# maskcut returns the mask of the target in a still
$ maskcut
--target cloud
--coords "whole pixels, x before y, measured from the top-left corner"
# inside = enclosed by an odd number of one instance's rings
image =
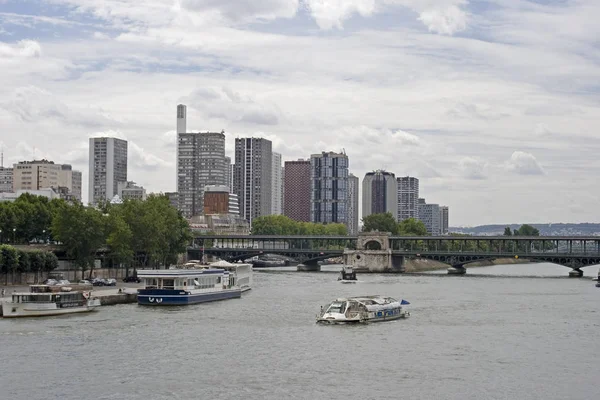
[[[544,175],[544,172],[542,168],[539,164],[536,158],[530,153],[520,151],[516,151],[512,153],[511,158],[507,161],[506,165],[507,169],[521,175]]]
[[[267,102],[262,102],[245,93],[236,92],[231,87],[225,86],[220,88],[209,88],[205,87],[196,89],[182,99],[183,103],[202,112],[206,117],[211,118],[234,122],[248,123],[256,125],[278,125],[281,114],[280,110],[274,105]],[[211,128],[204,126],[201,130],[210,130]]]
[[[478,180],[485,179],[488,173],[488,163],[480,159],[472,157],[463,157],[459,162],[459,167],[462,174],[465,178],[474,180]]]
[[[22,57],[26,58],[37,57],[41,57],[42,50],[39,42],[32,40],[21,40],[16,43],[12,45],[5,43],[0,42],[0,58],[5,57]]]
[[[543,137],[547,136],[551,134],[551,132],[544,123],[537,123],[535,127],[533,132],[534,136],[539,137]]]
[[[135,142],[129,141],[128,144],[128,152],[129,156],[128,163],[129,164],[138,169],[143,169],[156,170],[162,168],[169,168],[173,166],[172,162],[165,161],[165,160],[147,151],[143,148],[136,144]]]
[[[375,11],[376,0],[305,0],[308,9],[319,27],[326,30],[335,28],[342,29],[342,23],[353,14],[357,14],[366,17],[372,15]]]
[[[441,34],[450,35],[465,30],[467,26],[467,14],[458,7],[453,5],[445,8],[435,8],[424,11],[420,13],[419,20],[425,24],[429,31]]]
[[[110,117],[100,109],[95,109],[75,107],[69,106],[63,102],[52,93],[37,86],[30,85],[15,89],[10,100],[4,102],[0,102],[0,108],[5,110],[14,117],[24,122],[28,123],[32,122],[41,123],[58,122],[64,124],[86,126],[88,127],[119,124],[118,122]]]
[[[235,0],[179,0],[179,4],[182,10],[205,13],[213,13],[218,15],[229,21],[236,22],[259,20],[272,20],[278,18],[290,18],[296,15],[299,4],[299,0],[263,0],[257,1]]]

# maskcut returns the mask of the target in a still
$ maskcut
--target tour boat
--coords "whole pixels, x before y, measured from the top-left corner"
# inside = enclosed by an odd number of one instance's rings
[[[252,285],[252,272],[253,265],[245,263],[231,263],[221,260],[216,262],[208,265],[213,268],[222,269],[228,271],[233,274],[236,283],[240,288],[242,292],[250,290]]]
[[[410,313],[404,310],[402,306],[410,304],[408,301],[404,300],[399,301],[393,298],[375,295],[373,296],[364,296],[345,298],[338,298],[325,307],[321,307],[321,311],[317,316],[317,322],[333,324],[356,323],[387,321],[408,317]]]
[[[357,282],[356,273],[352,267],[346,266],[344,267],[343,267],[338,278],[338,280],[342,283],[355,283]]]
[[[204,268],[180,269],[150,270],[138,270],[137,275],[144,282],[144,289],[138,289],[138,304],[158,306],[171,305],[183,305],[200,303],[241,297],[242,290],[238,283],[234,274],[222,269],[208,267]]]
[[[86,291],[72,291],[70,287],[63,286],[41,285],[30,285],[30,292],[16,292],[12,293],[11,300],[2,302],[2,313],[4,318],[25,317],[51,316],[75,313],[88,312],[93,310],[100,305],[100,299],[92,298],[90,292]]]

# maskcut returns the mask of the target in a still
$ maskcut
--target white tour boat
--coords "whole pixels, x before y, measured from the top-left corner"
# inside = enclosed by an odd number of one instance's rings
[[[144,289],[138,289],[138,304],[159,306],[170,305],[186,305],[241,297],[242,290],[236,281],[236,275],[223,269],[218,269],[207,266],[203,268],[152,270],[138,270],[137,275],[144,282]]]
[[[245,263],[230,263],[224,260],[220,260],[209,265],[211,268],[223,269],[233,274],[236,283],[240,288],[242,292],[250,290],[252,286],[253,282],[253,265]]]
[[[317,316],[317,322],[334,324],[371,322],[388,321],[407,317],[411,314],[404,310],[402,306],[410,304],[408,301],[404,300],[399,301],[393,298],[380,296],[364,296],[345,298],[338,298],[325,307],[322,307],[321,311]]]
[[[3,301],[2,306],[2,313],[4,318],[25,317],[51,316],[75,313],[88,312],[93,310],[100,305],[100,299],[92,298],[90,292],[86,291],[72,291],[70,287],[62,286],[40,285],[30,285],[30,292],[12,292],[10,301]]]
[[[355,283],[357,282],[356,273],[353,268],[349,266],[344,266],[346,267],[343,267],[338,278],[338,280],[342,283]]]

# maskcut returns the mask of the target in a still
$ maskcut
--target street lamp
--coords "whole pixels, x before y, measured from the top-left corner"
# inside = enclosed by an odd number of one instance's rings
[[[46,231],[44,228],[43,233],[43,240],[45,244],[46,242]]]
[[[3,240],[2,235],[2,231],[0,228],[0,245],[2,242],[2,238]]]
[[[16,228],[13,228],[13,244],[16,244]]]

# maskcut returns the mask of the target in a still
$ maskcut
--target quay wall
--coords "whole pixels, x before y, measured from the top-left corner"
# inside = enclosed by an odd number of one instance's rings
[[[425,259],[405,259],[404,264],[404,272],[408,273],[413,272],[422,272],[436,270],[441,270],[449,268],[449,265],[438,261]],[[493,260],[488,260],[476,261],[465,265],[466,268],[500,265],[509,264],[518,264],[529,263],[530,261],[525,259],[505,258],[501,258]]]

